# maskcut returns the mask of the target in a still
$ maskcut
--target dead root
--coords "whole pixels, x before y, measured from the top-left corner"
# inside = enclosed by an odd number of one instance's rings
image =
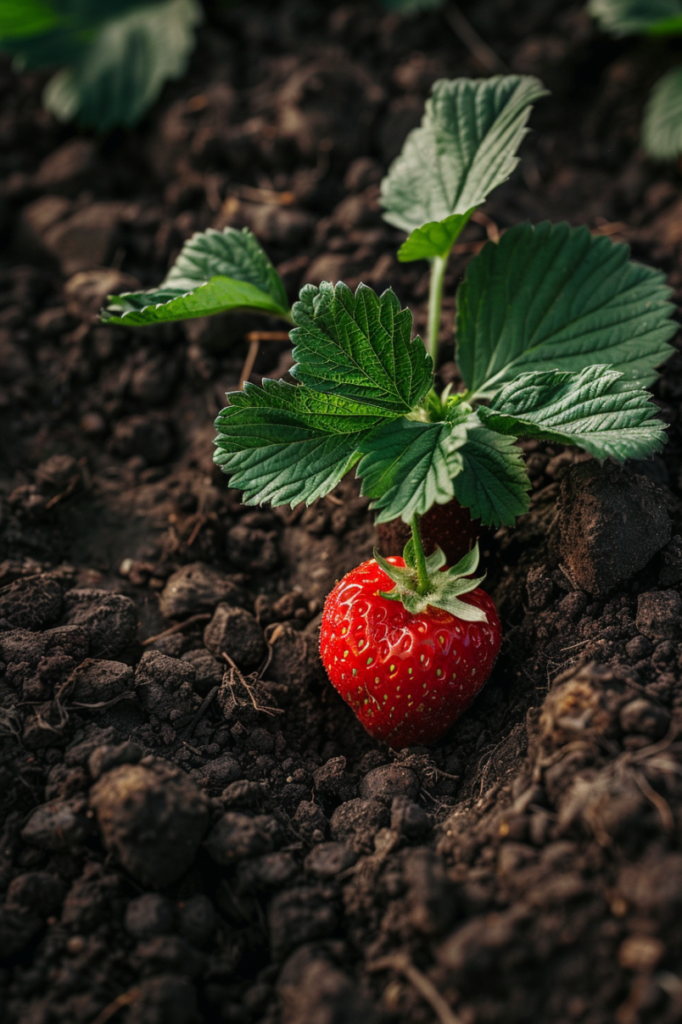
[[[430,979],[416,967],[407,953],[399,952],[378,959],[367,964],[367,971],[372,972],[387,970],[393,970],[403,975],[433,1010],[441,1024],[462,1024],[462,1020],[451,1008]]]
[[[247,677],[243,675],[235,663],[224,651],[222,655],[230,667],[224,676],[223,681],[231,690],[231,700],[233,708],[251,705],[257,712],[261,712],[272,716],[284,713],[282,709],[261,703],[266,693],[260,682],[259,673],[255,673]]]

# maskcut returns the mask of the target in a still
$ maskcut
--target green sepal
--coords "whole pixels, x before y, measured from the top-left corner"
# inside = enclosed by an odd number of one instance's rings
[[[460,600],[462,596],[475,590],[486,577],[470,578],[478,567],[480,556],[478,544],[453,567],[445,572],[441,571],[446,561],[444,553],[438,547],[426,560],[428,587],[420,594],[418,573],[414,560],[414,548],[409,540],[404,552],[405,567],[393,565],[375,549],[374,557],[378,565],[396,585],[391,591],[378,593],[388,600],[400,601],[410,614],[420,614],[428,607],[439,608],[464,621],[471,622],[487,622],[487,616],[484,610]],[[407,563],[406,554],[411,560]]]

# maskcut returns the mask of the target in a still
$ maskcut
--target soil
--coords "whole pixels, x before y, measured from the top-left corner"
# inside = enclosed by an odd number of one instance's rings
[[[279,321],[239,316],[131,332],[98,324],[96,312],[106,293],[158,283],[186,237],[209,226],[251,225],[278,266],[293,298],[302,282],[335,279],[394,287],[424,330],[427,265],[396,263],[398,233],[381,222],[377,186],[437,77],[487,74],[440,13],[402,22],[368,4],[291,1],[211,7],[188,77],[173,84],[137,131],[96,139],[57,124],[39,108],[43,78],[0,70],[1,261],[0,266],[0,892],[0,1018],[8,1024],[432,1024],[675,1022],[682,1016],[682,603],[681,354],[672,355],[655,390],[670,436],[662,457],[619,470],[557,447],[526,444],[534,500],[517,527],[485,538],[486,585],[499,606],[506,637],[493,677],[473,706],[437,746],[394,752],[371,740],[324,678],[316,650],[321,603],[336,579],[369,554],[376,540],[371,516],[352,479],[311,509],[246,509],[212,464],[212,422],[247,359],[247,331],[282,329]],[[448,270],[440,379],[458,386],[451,341],[455,283],[488,234],[526,219],[568,220],[632,245],[635,257],[665,270],[679,302],[682,286],[682,196],[677,168],[651,164],[637,146],[639,118],[649,85],[677,59],[668,42],[602,39],[579,6],[554,0],[476,0],[461,7],[508,68],[541,76],[553,93],[536,108],[520,166],[459,243]],[[292,362],[285,343],[263,342],[251,380],[285,375]]]

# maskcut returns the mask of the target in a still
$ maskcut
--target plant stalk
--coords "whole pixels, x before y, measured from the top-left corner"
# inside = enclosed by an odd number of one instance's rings
[[[419,595],[424,595],[427,591],[429,586],[429,582],[424,551],[419,530],[418,517],[416,514],[412,517],[411,526],[412,538],[418,575],[418,591]]]
[[[427,341],[427,349],[432,358],[435,370],[437,362],[442,303],[447,256],[434,256],[431,261],[431,271],[429,297]]]

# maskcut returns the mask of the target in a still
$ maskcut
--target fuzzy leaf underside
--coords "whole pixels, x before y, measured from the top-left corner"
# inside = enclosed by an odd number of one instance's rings
[[[621,463],[628,458],[646,458],[661,449],[665,439],[662,421],[656,418],[657,409],[650,393],[642,389],[622,388],[622,375],[606,366],[595,365],[577,373],[550,371],[523,374],[504,387],[494,398],[489,408],[479,407],[479,416],[487,426],[504,434],[529,437],[580,446],[600,460],[610,457]]]
[[[262,388],[246,383],[243,391],[227,394],[230,405],[221,412],[215,422],[218,432],[214,461],[231,476],[230,485],[244,492],[243,499],[246,504],[270,503],[274,505],[310,503],[332,490],[359,457],[359,448],[366,435],[383,421],[381,413],[366,406],[333,396],[319,394],[285,382],[264,379]]]
[[[284,309],[288,308],[287,294],[282,281],[254,234],[247,228],[240,230],[228,227],[221,232],[210,228],[203,232],[197,232],[185,243],[175,263],[160,287],[170,287],[185,291],[215,276],[221,276],[250,283],[272,297],[273,302]]]
[[[645,149],[652,158],[659,160],[673,160],[682,154],[682,66],[673,69],[664,75],[654,86],[644,111],[642,126],[642,142]]]
[[[307,285],[291,311],[296,327],[291,333],[295,363],[290,373],[299,381],[318,392],[338,395],[382,409],[395,415],[409,413],[430,390],[433,380],[433,364],[420,338],[411,339],[412,315],[408,309],[402,310],[395,294],[389,289],[379,297],[370,287],[360,284],[354,295],[343,283],[334,285],[324,282],[319,286]]]
[[[461,214],[454,214],[442,221],[433,221],[413,230],[407,239],[398,250],[398,260],[403,263],[423,259],[430,259],[436,256],[447,256],[455,242],[468,222],[476,207]]]
[[[463,471],[454,478],[454,495],[462,505],[470,509],[472,519],[481,519],[484,525],[498,526],[502,524],[513,526],[517,517],[528,510],[530,503],[528,492],[531,486],[524,464],[521,450],[515,445],[513,437],[505,436],[484,426],[468,429],[467,441],[458,452],[463,462]]]
[[[62,53],[56,45],[58,58],[55,63],[66,64],[47,84],[43,98],[46,107],[58,120],[67,121],[76,118],[83,125],[107,131],[117,125],[129,127],[137,123],[158,97],[165,82],[184,75],[195,41],[194,30],[204,16],[197,0],[166,0],[128,8],[121,15],[103,23],[88,47],[77,54],[78,42],[67,40]],[[30,63],[44,62],[46,54],[40,55],[37,41],[31,47]]]
[[[443,504],[454,497],[452,479],[463,467],[457,449],[466,441],[466,431],[463,425],[454,426],[448,423],[424,423],[401,418],[386,423],[366,437],[360,447],[362,457],[356,472],[362,480],[362,494],[374,499],[371,507],[377,510],[376,523],[388,522],[400,517],[407,523],[415,514],[422,515],[436,503]]]
[[[474,81],[470,79],[440,80],[435,83],[420,126],[410,132],[399,156],[395,159],[382,183],[382,201],[386,221],[408,233],[428,223],[442,221],[454,214],[461,214],[481,204],[492,190],[508,178],[518,163],[516,152],[525,134],[532,103],[548,93],[541,82],[532,76],[499,76]]]
[[[587,7],[589,12],[597,21],[603,30],[615,36],[620,37],[635,34],[661,35],[676,34],[682,31],[682,0],[591,0]]]
[[[656,380],[656,367],[671,354],[669,340],[678,328],[669,320],[674,309],[663,273],[629,260],[629,248],[603,237],[593,237],[586,228],[544,222],[538,225],[523,224],[509,229],[497,244],[488,243],[470,263],[457,296],[457,360],[468,389],[479,397],[491,396],[505,383],[524,372],[551,369],[577,371],[594,364],[608,364],[625,375],[623,379],[644,386]]]
[[[288,316],[288,301],[282,281],[256,238],[248,229],[239,230],[228,228],[221,233],[212,229],[193,235],[184,245],[175,263],[158,289],[109,297],[109,305],[102,313],[102,320],[130,326],[139,326],[203,316],[239,309],[252,309],[280,316]]]

